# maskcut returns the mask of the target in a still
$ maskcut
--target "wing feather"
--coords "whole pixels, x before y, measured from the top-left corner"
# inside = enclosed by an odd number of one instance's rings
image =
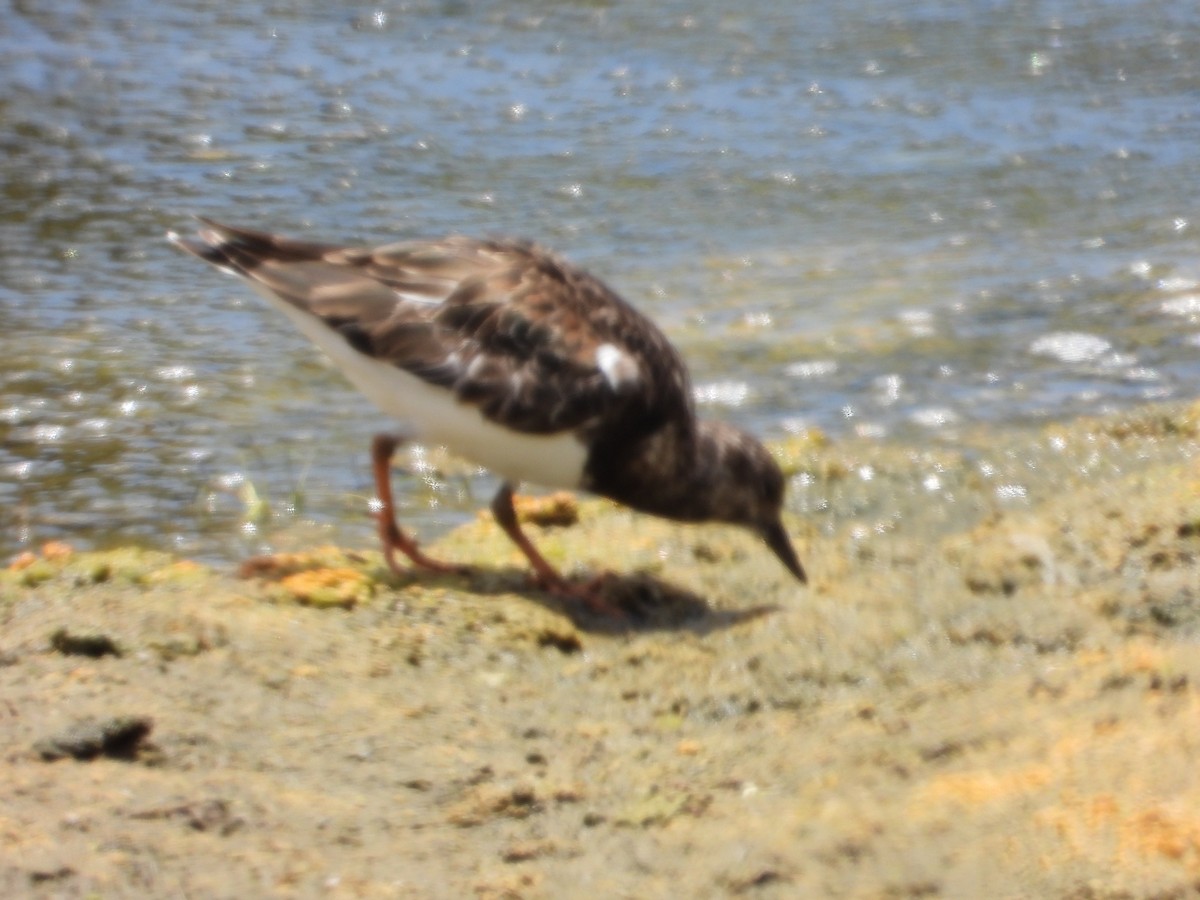
[[[461,402],[475,404],[489,420],[529,433],[548,434],[621,420],[626,431],[648,433],[691,402],[686,373],[679,357],[659,329],[597,279],[530,244],[513,241],[482,241],[458,237],[430,243],[396,243],[373,249],[346,248],[287,239],[204,220],[201,242],[176,240],[185,249],[253,281],[293,305],[321,319],[359,351],[453,391]]]

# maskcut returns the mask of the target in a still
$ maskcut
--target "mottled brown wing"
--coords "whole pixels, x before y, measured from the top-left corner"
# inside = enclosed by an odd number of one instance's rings
[[[686,373],[676,352],[656,327],[595,278],[525,243],[452,238],[434,243],[400,243],[373,249],[349,249],[288,239],[205,221],[202,242],[176,241],[187,250],[262,285],[291,304],[318,317],[360,351],[453,391],[461,400],[478,406],[487,418],[525,432],[546,434],[603,423],[619,423],[631,438],[654,429],[665,417],[691,405]]]
[[[669,410],[689,402],[686,375],[677,354],[657,328],[594,278],[533,247],[516,243],[475,242],[462,239],[437,245],[438,251],[465,255],[471,270],[430,314],[418,321],[400,315],[366,332],[370,347],[361,348],[429,381],[452,389],[461,400],[478,406],[487,418],[524,432],[544,434],[620,420],[631,431],[647,430]],[[376,273],[382,284],[411,283],[428,271],[405,259],[402,279],[386,271]],[[463,270],[446,260],[434,260],[431,275],[458,277]]]

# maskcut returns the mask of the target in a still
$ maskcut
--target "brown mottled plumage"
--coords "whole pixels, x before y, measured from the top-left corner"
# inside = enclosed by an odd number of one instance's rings
[[[806,578],[780,520],[785,484],[779,467],[755,437],[729,425],[696,419],[687,371],[677,352],[656,326],[596,278],[531,243],[453,237],[433,242],[392,244],[369,250],[298,241],[203,220],[198,239],[169,238],[183,249],[250,282],[321,348],[377,406],[406,424],[405,437],[422,437],[491,469],[506,480],[492,506],[498,522],[525,553],[543,587],[603,605],[590,590],[572,587],[544,560],[520,530],[512,510],[512,488],[519,481],[584,489],[643,511],[679,521],[728,521],[755,530],[799,581]],[[380,531],[389,563],[398,570],[393,551],[399,549],[418,565],[441,570],[457,568],[428,559],[393,521],[388,463],[401,437],[382,435],[374,443],[375,474],[381,500]]]

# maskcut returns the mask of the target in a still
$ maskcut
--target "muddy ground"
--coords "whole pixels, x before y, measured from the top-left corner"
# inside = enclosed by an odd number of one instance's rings
[[[587,501],[574,525],[529,526],[552,559],[626,573],[610,586],[627,619],[596,619],[526,589],[516,555],[484,517],[431,548],[488,567],[472,576],[394,579],[374,552],[327,549],[260,562],[248,580],[149,552],[84,553],[53,545],[13,563],[0,579],[0,896],[33,897],[1186,897],[1200,893],[1200,407],[1065,424],[1017,437],[967,436],[956,452],[798,442],[779,449],[811,514],[788,520],[813,581],[801,589],[755,541],[727,529],[674,526]],[[955,492],[954,513],[921,497],[932,473]]]

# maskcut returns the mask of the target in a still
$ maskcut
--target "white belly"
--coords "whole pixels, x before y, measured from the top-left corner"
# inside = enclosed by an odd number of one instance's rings
[[[379,410],[399,420],[407,436],[438,444],[512,482],[524,481],[548,487],[578,488],[587,454],[583,444],[570,432],[553,435],[528,435],[511,431],[486,420],[475,407],[458,402],[448,390],[427,383],[397,367],[377,361],[353,349],[345,339],[314,317],[265,290],[260,291],[322,350],[346,376]]]

